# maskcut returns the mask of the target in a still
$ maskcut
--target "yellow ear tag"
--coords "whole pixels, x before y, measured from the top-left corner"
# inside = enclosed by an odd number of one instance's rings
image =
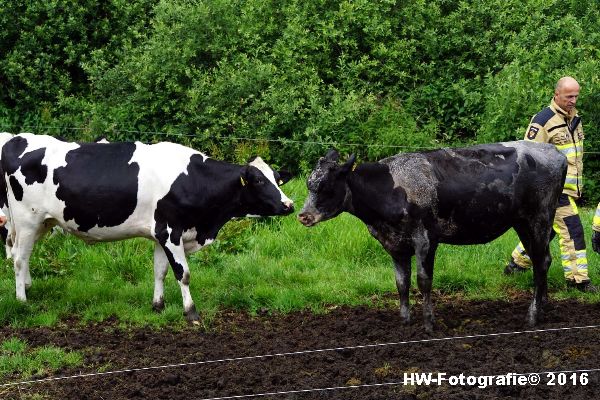
[[[352,168],[352,172],[353,171],[357,168],[357,166],[355,163]]]
[[[243,177],[240,176],[240,180],[243,187],[244,186],[246,185],[246,182]]]
[[[279,187],[280,186],[284,183],[282,180],[279,180],[278,183]]]

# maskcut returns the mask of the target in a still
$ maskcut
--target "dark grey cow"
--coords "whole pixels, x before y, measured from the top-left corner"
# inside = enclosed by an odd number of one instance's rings
[[[401,154],[373,163],[364,163],[354,168],[355,159],[353,155],[345,164],[339,164],[337,151],[332,151],[319,160],[307,183],[309,194],[298,219],[308,227],[336,216],[345,210],[363,221],[371,233],[392,257],[395,265],[397,288],[400,296],[401,314],[405,321],[409,320],[409,292],[412,256],[417,255],[417,281],[424,300],[423,308],[425,327],[430,331],[433,327],[433,313],[430,296],[432,284],[434,258],[438,244],[443,243],[463,245],[486,243],[498,237],[511,228],[515,229],[533,262],[534,268],[535,294],[529,310],[528,319],[531,325],[535,325],[547,293],[547,271],[551,262],[549,243],[555,211],[566,173],[567,165],[565,157],[552,145],[524,141],[479,145],[470,147]]]
[[[166,142],[149,145],[138,142],[114,143],[69,143],[48,136],[23,133],[15,136],[4,144],[0,163],[3,176],[0,180],[0,205],[11,221],[9,236],[12,240],[17,299],[25,301],[27,288],[31,285],[29,258],[35,243],[47,230],[56,225],[88,242],[113,241],[136,237],[145,237],[155,242],[154,259],[155,280],[153,306],[157,311],[164,308],[163,287],[169,264],[181,288],[185,315],[189,321],[199,320],[189,289],[190,273],[185,256],[212,242],[223,225],[234,217],[284,215],[293,213],[293,203],[278,187],[290,177],[273,170],[259,156],[243,166],[212,159],[194,149]]]

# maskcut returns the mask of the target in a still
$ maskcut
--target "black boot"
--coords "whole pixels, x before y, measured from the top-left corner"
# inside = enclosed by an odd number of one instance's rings
[[[578,283],[573,280],[567,280],[566,283],[567,283],[567,287],[572,288],[574,288],[584,293],[598,293],[599,289],[590,282],[592,281],[589,280]]]
[[[593,250],[597,253],[600,253],[600,232],[594,231],[593,230],[591,241]]]
[[[513,259],[511,258],[510,262],[505,266],[504,273],[506,275],[511,275],[525,272],[529,270],[529,268],[526,268],[522,267],[515,263]]]

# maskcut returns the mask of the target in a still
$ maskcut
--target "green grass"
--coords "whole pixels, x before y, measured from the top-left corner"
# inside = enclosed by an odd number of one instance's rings
[[[220,233],[217,242],[189,257],[192,295],[203,319],[209,322],[217,312],[224,309],[246,310],[252,313],[261,311],[284,312],[305,309],[322,312],[332,305],[348,305],[369,304],[389,293],[395,293],[394,273],[391,260],[376,240],[371,237],[363,223],[348,213],[309,229],[297,222],[295,214],[285,217],[255,220],[243,219],[228,223]],[[21,326],[54,325],[63,318],[75,316],[85,321],[98,321],[113,316],[126,323],[155,326],[184,324],[180,290],[170,270],[165,281],[166,310],[158,315],[151,310],[153,287],[152,242],[140,239],[89,246],[71,236],[53,234],[38,242],[31,260],[32,286],[28,291],[28,302],[24,304],[15,300],[14,275],[10,260],[0,263],[0,323]],[[473,299],[500,299],[519,291],[530,291],[532,287],[532,273],[506,277],[501,273],[517,241],[516,233],[510,231],[492,243],[474,246],[457,246],[441,245],[437,253],[433,287],[445,294],[454,294]],[[597,302],[600,295],[585,295],[573,290],[566,290],[559,260],[558,240],[552,242],[553,263],[549,275],[549,287],[553,298],[578,297]],[[284,186],[286,193],[294,199],[299,210],[306,192],[303,180],[296,179]],[[598,282],[598,257],[587,243],[591,279]],[[593,210],[581,209],[581,213],[588,241]]]
[[[34,375],[44,375],[58,370],[63,367],[72,367],[82,365],[83,358],[81,354],[77,352],[67,352],[60,348],[51,346],[47,346],[36,348],[28,348],[27,343],[17,338],[10,338],[0,343],[0,381],[4,380],[9,376],[17,373],[20,379],[26,379]]]

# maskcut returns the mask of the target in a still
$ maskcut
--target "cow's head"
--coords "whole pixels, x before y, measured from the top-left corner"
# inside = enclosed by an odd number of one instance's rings
[[[291,174],[283,171],[275,171],[268,166],[259,156],[250,161],[247,165],[242,168],[240,178],[243,189],[242,200],[249,216],[259,216],[286,215],[294,212],[293,201],[286,196],[279,187],[285,183],[291,178]]]
[[[355,163],[355,156],[351,155],[349,159],[343,164],[338,164],[339,156],[338,152],[334,150],[330,150],[325,157],[321,157],[318,161],[316,166],[307,180],[308,196],[301,212],[298,216],[299,221],[306,226],[312,226],[322,221],[333,218],[343,211],[348,195],[349,190],[347,184],[347,178]]]

